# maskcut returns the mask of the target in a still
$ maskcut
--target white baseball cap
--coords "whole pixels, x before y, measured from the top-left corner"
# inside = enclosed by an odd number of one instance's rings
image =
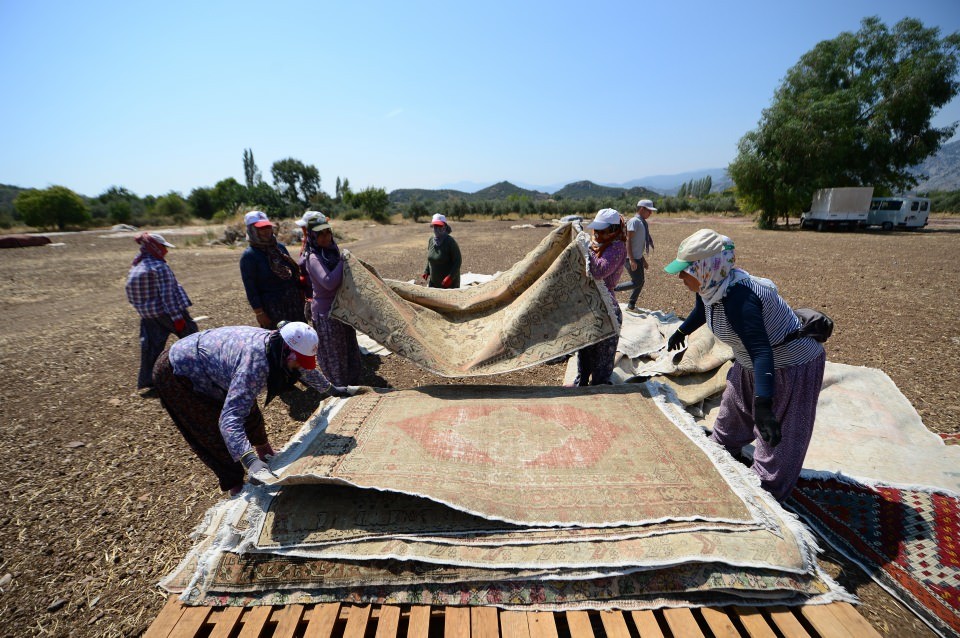
[[[296,221],[295,224],[302,228],[306,228],[312,231],[318,231],[330,228],[329,220],[325,214],[320,211],[308,210],[303,215],[301,219]]]
[[[438,226],[443,226],[447,225],[447,220],[444,214],[433,214],[432,218],[431,225]]]
[[[587,228],[598,230],[603,230],[612,225],[621,225],[621,218],[620,214],[616,209],[608,208],[599,210],[593,221],[587,225]]]
[[[689,267],[693,263],[718,254],[725,250],[735,249],[732,240],[710,229],[701,229],[686,238],[680,243],[677,254],[677,258],[664,268],[665,272],[672,274],[677,274]]]
[[[167,241],[163,236],[157,233],[148,233],[151,238],[160,244],[167,247],[173,248],[175,246]]]
[[[297,361],[302,368],[310,370],[316,368],[316,356],[318,349],[318,337],[316,331],[306,323],[300,322],[288,322],[280,328],[280,333],[286,344],[294,351]]]
[[[256,211],[251,211],[245,214],[244,218],[244,222],[246,226],[252,225],[258,228],[274,225],[269,220],[268,216],[263,211]]]
[[[637,208],[643,207],[655,212],[658,210],[653,206],[653,201],[649,199],[641,199],[637,204]]]

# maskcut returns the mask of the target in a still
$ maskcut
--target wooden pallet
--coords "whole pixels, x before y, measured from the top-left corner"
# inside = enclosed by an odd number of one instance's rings
[[[703,637],[800,638],[879,638],[880,634],[848,603],[794,607],[731,607],[619,612],[582,611],[555,612],[530,612],[506,611],[491,607],[448,607],[338,604],[238,607],[186,607],[172,595],[155,621],[144,634],[144,638],[403,638],[637,638]]]

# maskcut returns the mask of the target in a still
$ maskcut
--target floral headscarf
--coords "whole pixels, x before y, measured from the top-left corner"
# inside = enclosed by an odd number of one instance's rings
[[[135,241],[140,245],[140,252],[132,262],[132,265],[136,265],[142,261],[148,255],[163,261],[167,252],[167,247],[147,232],[141,232],[134,237]]]
[[[684,271],[696,278],[700,283],[699,293],[705,305],[712,305],[722,300],[730,285],[750,277],[749,273],[735,266],[735,250],[732,242],[729,237],[722,236],[724,250],[717,254],[692,263]]]

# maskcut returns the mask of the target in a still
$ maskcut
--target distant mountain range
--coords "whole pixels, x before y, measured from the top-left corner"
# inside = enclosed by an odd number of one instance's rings
[[[916,192],[945,191],[960,190],[960,140],[943,145],[937,153],[929,157],[914,169],[914,173],[926,175],[926,179],[921,180],[915,188]]]
[[[598,199],[617,198],[624,196],[640,198],[659,196],[657,192],[646,188],[637,186],[629,188],[599,185],[589,181],[581,181],[568,184],[552,194],[537,190],[524,188],[505,181],[471,192],[447,188],[437,190],[423,189],[397,189],[389,193],[390,202],[396,204],[406,204],[416,199],[422,202],[444,201],[452,199],[459,199],[469,202],[491,200],[505,200],[511,197],[526,197],[532,200],[559,199],[581,199],[594,198]]]

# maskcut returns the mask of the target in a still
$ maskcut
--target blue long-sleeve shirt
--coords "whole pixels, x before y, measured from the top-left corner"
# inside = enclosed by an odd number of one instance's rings
[[[287,287],[295,287],[299,285],[299,273],[295,273],[289,280],[281,279],[271,270],[268,256],[264,251],[251,247],[246,248],[240,259],[240,266],[241,276],[248,301],[253,309],[263,308],[264,301],[273,301],[282,298]],[[290,255],[283,243],[278,243],[277,247],[283,254]]]

